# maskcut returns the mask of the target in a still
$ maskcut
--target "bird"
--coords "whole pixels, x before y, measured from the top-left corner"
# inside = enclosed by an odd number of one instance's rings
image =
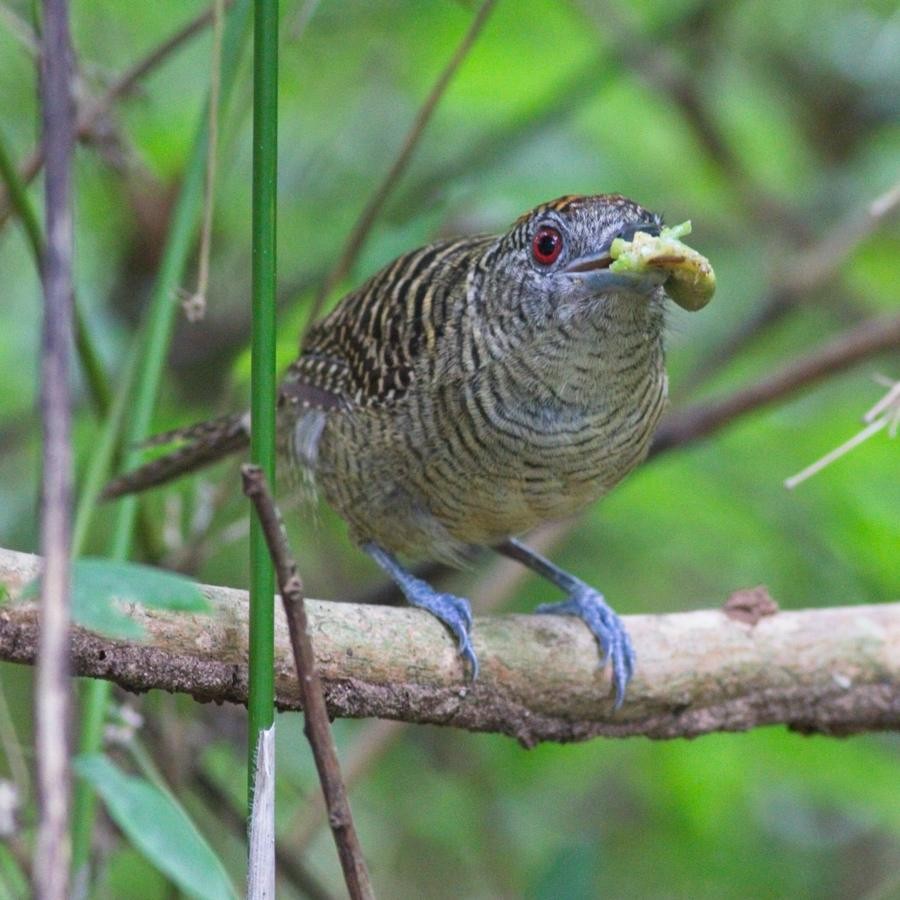
[[[277,401],[277,449],[311,495],[321,493],[348,525],[350,538],[393,580],[410,604],[428,611],[450,629],[473,680],[480,666],[471,641],[472,615],[468,599],[437,590],[400,559],[428,559],[462,567],[477,549],[488,547],[527,566],[566,594],[562,601],[538,605],[536,613],[578,616],[597,639],[601,666],[610,665],[615,707],[621,706],[637,661],[628,631],[601,592],[526,546],[521,536],[543,523],[571,516],[604,496],[644,459],[668,398],[664,345],[667,267],[619,273],[611,269],[613,241],[661,233],[663,218],[620,194],[566,195],[533,208],[501,234],[442,239],[399,256],[342,299],[304,338],[299,355],[281,380]],[[240,413],[159,435],[152,444],[178,444],[171,452],[109,482],[103,494],[108,499],[156,486],[248,446],[250,414]]]

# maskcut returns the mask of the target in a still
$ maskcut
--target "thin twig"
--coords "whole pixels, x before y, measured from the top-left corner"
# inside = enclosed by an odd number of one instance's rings
[[[540,134],[549,134],[568,120],[575,118],[584,105],[596,99],[609,84],[616,81],[622,74],[620,62],[604,50],[597,57],[578,68],[533,103],[529,103],[504,121],[492,121],[489,129],[471,143],[455,158],[436,166],[404,187],[391,207],[394,213],[407,218],[435,201],[436,193],[476,171],[484,172],[503,160],[515,159],[531,139]],[[703,0],[673,21],[665,20],[647,28],[646,41],[657,42],[664,38],[692,33],[711,7],[717,8],[714,0]]]
[[[356,735],[349,750],[345,755],[344,779],[349,791],[369,772],[373,764],[386,753],[409,726],[404,722],[374,719],[366,722]],[[328,817],[328,812],[319,797],[309,797],[310,802],[297,809],[298,817],[296,822],[289,830],[291,837],[289,841],[283,839],[278,843],[292,856],[304,853]]]
[[[384,205],[407,166],[437,106],[454,76],[477,38],[497,0],[483,0],[469,27],[448,63],[437,79],[408,132],[396,158],[357,220],[345,243],[340,256],[315,295],[307,321],[306,330],[317,320],[325,301],[332,291],[351,269]]]
[[[70,691],[69,668],[69,582],[70,578],[72,474],[71,411],[68,380],[73,318],[71,177],[74,111],[72,92],[72,61],[67,0],[44,0],[41,63],[41,94],[43,142],[48,156],[45,201],[47,236],[42,271],[45,303],[42,348],[41,411],[43,430],[43,467],[41,509],[41,543],[45,557],[41,598],[41,627],[34,703],[37,783],[40,818],[33,868],[35,893],[39,900],[63,900],[67,897],[70,861],[69,814],[71,774],[69,768]]]
[[[764,332],[781,320],[789,312],[838,275],[847,261],[862,243],[892,218],[900,208],[900,181],[870,202],[861,210],[854,210],[835,223],[820,240],[807,248],[787,255],[791,261],[789,269],[776,276],[767,294],[751,315],[696,363],[692,370],[682,379],[681,390],[690,392],[711,379]]]
[[[404,722],[377,720],[368,723],[355,737],[347,753],[344,769],[345,784],[351,790],[391,747],[408,725]],[[497,556],[495,560],[476,581],[468,593],[477,604],[477,611],[481,614],[499,609],[527,579],[534,577],[526,568],[505,557]],[[308,803],[290,829],[291,837],[290,845],[294,852],[302,852],[310,843],[327,817],[322,803]],[[529,546],[541,553],[548,553],[556,543],[562,540],[571,527],[571,523],[555,522],[538,529],[529,536]]]
[[[244,492],[254,504],[276,572],[289,631],[304,715],[304,730],[311,746],[329,815],[329,819],[348,891],[352,898],[374,898],[367,868],[354,824],[341,773],[310,637],[301,581],[288,544],[282,521],[270,494],[261,467],[244,464],[242,471]]]
[[[97,125],[117,101],[131,92],[138,82],[167,60],[169,56],[198,34],[212,21],[214,8],[211,4],[208,8],[187,23],[127,69],[111,84],[101,96],[79,115],[74,125],[77,138],[81,140],[89,139]],[[30,184],[40,171],[44,163],[44,148],[40,143],[19,167],[20,180],[26,185]],[[7,196],[0,192],[0,229],[6,223],[11,211]],[[229,6],[234,0],[226,0]]]
[[[829,465],[845,455],[889,425],[886,417],[868,425],[848,440],[805,468],[799,473],[784,480],[784,487],[791,490],[821,471]]]
[[[895,437],[900,423],[900,382],[891,383],[886,395],[874,405],[863,417],[866,426],[855,435],[795,475],[788,478],[783,482],[786,489],[791,490],[845,455],[882,430],[888,428],[890,438]]]
[[[620,73],[607,58],[597,58],[586,63],[528,107],[503,121],[492,121],[490,127],[462,150],[459,155],[435,166],[417,178],[410,179],[392,204],[391,211],[399,218],[410,218],[434,202],[439,192],[467,177],[474,171],[485,172],[503,160],[515,159],[536,135],[548,134],[568,120],[576,117],[580,110]]]
[[[216,4],[215,0],[206,9],[190,20],[123,72],[107,89],[96,102],[89,107],[79,119],[78,125],[79,137],[86,138],[100,119],[105,116],[117,101],[131,93],[137,84],[185,44],[200,33],[216,19]],[[234,0],[225,0],[226,7],[230,7]]]
[[[196,322],[204,317],[207,306],[212,229],[218,148],[219,101],[221,80],[221,53],[224,25],[224,0],[213,0],[213,42],[210,67],[210,87],[208,105],[208,135],[206,173],[197,284],[194,292],[183,299],[183,307],[188,322]]]
[[[886,351],[900,347],[900,314],[870,319],[852,330],[842,334],[817,350],[771,375],[741,389],[718,401],[705,401],[673,413],[663,421],[656,433],[651,450],[651,455],[691,443],[716,431],[743,414],[756,410],[826,377],[837,373],[864,359]]]

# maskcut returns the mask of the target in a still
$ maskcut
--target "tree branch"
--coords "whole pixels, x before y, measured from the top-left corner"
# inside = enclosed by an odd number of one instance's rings
[[[613,715],[608,673],[597,666],[595,642],[580,622],[565,617],[509,615],[477,618],[472,637],[483,666],[479,681],[469,685],[450,635],[436,620],[421,610],[307,600],[310,627],[328,707],[333,716],[387,718],[508,734],[529,747],[543,740],[576,741],[598,736],[688,737],[715,731],[738,731],[778,722],[799,730],[841,734],[900,728],[900,603],[779,612],[751,624],[760,603],[748,591],[750,613],[708,610],[659,616],[625,616],[640,662],[623,709]],[[100,636],[75,628],[71,655],[75,674],[109,679],[134,692],[156,688],[187,693],[202,701],[246,701],[247,593],[227,588],[204,586],[213,614],[199,617],[131,606],[127,613],[146,628],[148,640],[141,644]],[[38,632],[38,609],[29,601],[0,606],[0,660],[33,663]],[[286,621],[281,613],[276,619],[276,696],[280,708],[298,709],[299,697]],[[0,579],[13,595],[38,573],[39,557],[0,549]]]
[[[677,410],[665,417],[654,437],[650,455],[692,443],[718,430],[733,420],[786,397],[800,388],[812,384],[877,354],[900,348],[900,313],[871,319],[843,333],[806,356],[787,364],[781,369],[718,400],[709,400]]]

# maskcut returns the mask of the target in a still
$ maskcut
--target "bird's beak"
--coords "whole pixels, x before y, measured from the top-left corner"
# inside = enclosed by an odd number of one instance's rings
[[[668,273],[652,270],[640,273],[632,272],[613,272],[608,269],[613,260],[608,249],[597,254],[581,257],[573,261],[564,269],[563,273],[580,282],[593,292],[599,292],[618,289],[634,293],[647,293],[664,281]]]

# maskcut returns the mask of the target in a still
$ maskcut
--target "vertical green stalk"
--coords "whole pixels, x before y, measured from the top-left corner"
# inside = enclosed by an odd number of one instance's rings
[[[124,441],[123,468],[130,468],[141,462],[141,451],[135,448],[148,434],[176,314],[179,307],[176,297],[190,254],[203,199],[208,133],[208,114],[204,109],[173,217],[142,333],[143,344],[140,365],[133,370],[134,376],[127,388],[132,397],[130,418]],[[222,110],[226,107],[239,65],[249,19],[250,0],[238,0],[230,14],[223,47],[221,92]],[[82,780],[76,786],[73,826],[73,869],[77,876],[88,860],[95,809],[95,795]],[[98,752],[101,746],[103,725],[110,694],[110,684],[96,680],[89,687],[82,719],[83,725],[78,752],[85,754]],[[130,555],[137,508],[136,498],[128,497],[119,502],[110,555],[113,559],[125,559]]]
[[[254,46],[252,269],[253,302],[251,384],[251,460],[260,466],[270,484],[275,484],[275,305],[276,261],[277,100],[278,0],[255,0]],[[248,794],[251,807],[255,767],[255,755],[260,732],[269,728],[274,720],[274,573],[258,517],[251,512],[250,551],[250,601]]]

